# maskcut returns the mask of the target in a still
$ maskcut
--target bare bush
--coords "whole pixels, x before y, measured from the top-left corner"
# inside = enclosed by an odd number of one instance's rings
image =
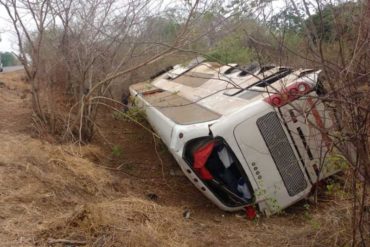
[[[60,1],[47,0],[41,1],[17,0],[2,0],[0,3],[6,8],[16,32],[20,49],[19,57],[26,69],[27,74],[33,89],[34,109],[39,119],[54,133],[61,128],[67,129],[64,138],[87,142],[93,137],[95,120],[101,101],[108,101],[112,95],[111,88],[112,84],[118,84],[122,81],[134,82],[132,77],[137,69],[148,66],[160,61],[164,58],[177,53],[180,48],[189,47],[213,30],[194,31],[194,27],[211,6],[216,6],[213,1],[196,1],[183,4],[171,4],[158,1],[143,1],[133,0],[129,1],[109,0],[79,1],[66,0]],[[58,115],[58,106],[73,104],[68,117]],[[222,25],[223,18],[218,24]],[[65,101],[61,104],[56,101]]]

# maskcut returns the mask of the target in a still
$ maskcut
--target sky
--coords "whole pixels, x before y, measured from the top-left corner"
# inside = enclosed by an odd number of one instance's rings
[[[0,6],[0,35],[1,39],[0,44],[0,51],[3,52],[7,51],[10,52],[12,51],[15,52],[17,51],[17,46],[15,37],[13,34],[12,30],[13,30],[11,25],[8,21],[7,19],[7,15],[6,11],[3,6]]]
[[[0,44],[0,52],[4,52],[8,51],[9,52],[17,52],[18,48],[16,36],[15,37],[14,30],[11,24],[8,19],[7,14],[7,13],[4,7],[0,5],[0,35],[1,39]],[[279,6],[285,1],[281,0],[274,0],[274,4],[278,3],[278,7]],[[166,3],[167,0],[165,0]]]

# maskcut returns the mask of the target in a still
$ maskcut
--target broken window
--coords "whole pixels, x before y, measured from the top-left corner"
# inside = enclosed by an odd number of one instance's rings
[[[225,204],[229,206],[239,206],[252,203],[253,199],[253,193],[249,181],[240,164],[233,153],[222,139],[217,139],[203,138],[194,140],[186,145],[185,159],[198,176],[199,176],[211,191]]]
[[[262,87],[266,87],[279,80],[283,78],[293,72],[293,70],[289,68],[280,68],[278,72],[263,79],[256,83],[254,86]]]

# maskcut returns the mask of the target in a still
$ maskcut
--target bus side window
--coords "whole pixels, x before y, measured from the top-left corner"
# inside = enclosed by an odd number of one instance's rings
[[[325,96],[327,92],[325,89],[321,80],[318,80],[316,86],[315,85],[315,90],[318,96]]]

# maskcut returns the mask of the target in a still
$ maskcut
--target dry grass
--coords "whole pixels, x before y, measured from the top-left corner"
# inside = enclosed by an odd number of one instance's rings
[[[52,228],[45,232],[43,238],[53,235],[76,239],[80,238],[88,241],[91,245],[95,245],[99,242],[105,246],[188,246],[182,237],[177,234],[178,230],[185,227],[185,222],[181,218],[181,210],[174,208],[158,206],[158,204],[132,196],[128,196],[124,198],[78,207],[72,214],[68,215],[51,225]]]
[[[22,71],[16,71],[18,72],[6,73],[1,73],[0,76],[0,82],[3,82],[5,86],[9,89],[13,91],[23,92],[24,91],[29,91],[30,89],[30,84],[26,83],[25,82],[26,78],[26,74]]]
[[[114,180],[106,170],[96,168],[91,162],[77,156],[69,154],[64,151],[67,147],[49,145],[25,135],[0,133],[0,143],[2,147],[0,154],[0,191],[3,195],[0,200],[1,210],[1,218],[6,220],[1,221],[2,234],[13,236],[13,240],[20,238],[26,239],[34,235],[34,233],[47,227],[50,222],[71,210],[78,204],[90,202],[98,202],[97,200],[115,195],[114,186]],[[124,184],[119,185],[124,189]]]

